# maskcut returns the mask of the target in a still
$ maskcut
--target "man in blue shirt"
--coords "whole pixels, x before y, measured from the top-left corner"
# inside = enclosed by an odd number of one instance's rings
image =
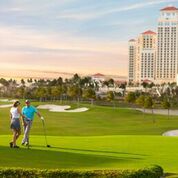
[[[35,113],[43,120],[44,120],[44,119],[38,111],[33,105],[32,107],[29,100],[26,100],[25,102],[26,104],[27,105],[22,108],[22,113],[25,117],[24,119],[23,117],[24,132],[24,136],[22,141],[22,145],[27,144],[25,145],[29,145],[29,133],[31,128]]]

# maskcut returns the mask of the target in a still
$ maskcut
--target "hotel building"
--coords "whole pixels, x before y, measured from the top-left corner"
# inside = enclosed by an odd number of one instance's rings
[[[135,40],[130,40],[129,43],[129,82],[133,82],[140,83],[144,81],[144,80],[148,80],[152,81],[155,80],[155,76],[156,58],[156,33],[152,31],[149,30],[139,35],[139,37]]]
[[[158,20],[158,30],[157,34],[151,31],[147,31],[139,35],[134,44],[134,46],[136,53],[135,57],[133,57],[133,51],[131,50],[131,46],[133,49],[133,45],[132,41],[129,41],[129,82],[133,81],[135,83],[140,83],[145,80],[149,80],[155,83],[173,82],[177,82],[178,64],[178,9],[175,7],[167,7],[161,10],[160,16]]]
[[[161,9],[160,19],[159,17],[158,24],[158,34],[157,51],[157,55],[156,74],[156,78],[159,83],[166,82],[176,82],[177,75],[178,71],[178,66],[177,68],[178,62],[178,9],[174,7],[167,7],[163,9]]]
[[[128,73],[129,78],[129,82],[133,82],[135,81],[135,77],[136,73],[135,75],[136,69],[135,71],[136,59],[136,40],[132,39],[129,41],[129,75]]]

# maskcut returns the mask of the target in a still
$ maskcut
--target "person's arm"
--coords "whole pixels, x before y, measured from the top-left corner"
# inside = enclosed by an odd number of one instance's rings
[[[10,121],[12,119],[12,115],[10,111]]]
[[[34,108],[36,113],[41,120],[44,120],[44,118],[36,108]]]
[[[36,113],[41,120],[44,120],[44,117],[42,116],[41,115],[38,111]]]
[[[19,109],[19,106],[17,110],[20,115],[24,120],[25,116],[26,115],[23,115],[20,108]]]
[[[20,107],[19,109],[19,106],[17,110],[21,117],[22,123],[24,126],[25,124],[24,118],[26,118],[24,114],[22,113]]]

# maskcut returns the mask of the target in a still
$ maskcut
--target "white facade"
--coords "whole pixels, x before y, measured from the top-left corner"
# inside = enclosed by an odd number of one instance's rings
[[[156,33],[152,31],[147,31],[139,35],[138,39],[136,41],[130,40],[129,43],[129,81],[135,82],[136,83],[140,83],[146,80],[154,81],[155,79],[156,51]]]
[[[160,16],[158,20],[158,30],[157,34],[151,31],[147,31],[141,34],[136,41],[136,57],[132,59],[132,51],[130,50],[129,51],[129,74],[134,74],[133,83],[140,83],[145,80],[149,80],[159,84],[163,83],[174,82],[178,82],[177,75],[178,77],[178,8],[170,6],[163,9],[161,9]],[[133,68],[131,68],[133,61],[131,60],[135,58],[135,64]],[[131,80],[131,75],[129,75],[129,80]],[[129,42],[129,49],[130,49],[130,44]]]
[[[178,9],[174,7],[168,7],[161,10],[161,12],[160,17],[158,21],[158,34],[157,55],[156,74],[156,78],[158,83],[167,82],[176,82],[177,75],[178,71],[178,66],[177,68],[178,62]]]
[[[147,80],[154,81],[155,80],[155,76],[156,58],[156,33],[151,31],[147,31],[147,32],[142,33],[139,38],[140,44],[140,78],[139,82],[144,82],[142,81]]]
[[[136,69],[135,71],[136,59],[136,40],[133,39],[129,41],[129,69],[128,74],[129,78],[129,82],[134,82],[135,80],[135,73]]]

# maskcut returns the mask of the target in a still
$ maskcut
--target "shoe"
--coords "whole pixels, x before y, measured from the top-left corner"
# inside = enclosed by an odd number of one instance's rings
[[[12,147],[14,148],[18,148],[20,147],[16,145],[14,146]]]
[[[10,142],[9,144],[11,149],[13,146],[13,142]]]
[[[29,143],[27,142],[26,141],[25,146],[29,146]]]
[[[22,142],[21,145],[24,145],[26,143]]]

